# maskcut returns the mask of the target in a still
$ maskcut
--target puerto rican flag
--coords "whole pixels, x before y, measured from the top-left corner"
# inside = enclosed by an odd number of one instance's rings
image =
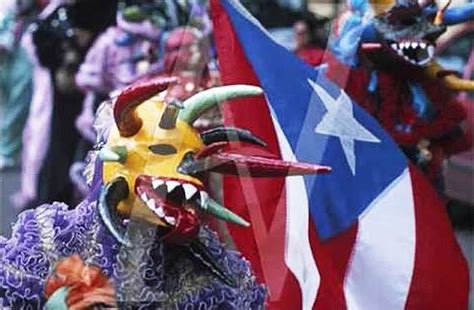
[[[224,179],[224,204],[252,222],[251,228],[228,227],[236,246],[251,263],[259,280],[268,286],[268,309],[315,309],[402,310],[467,309],[469,282],[467,265],[455,238],[442,202],[426,180],[407,160],[385,131],[339,88],[318,71],[310,67],[273,41],[263,27],[235,0],[210,0],[221,76],[224,84],[257,84],[265,90],[266,98],[238,100],[226,105],[223,112],[226,125],[248,129],[267,142],[272,155],[285,159],[328,165],[333,169],[331,174],[280,179],[259,179],[228,177]]]

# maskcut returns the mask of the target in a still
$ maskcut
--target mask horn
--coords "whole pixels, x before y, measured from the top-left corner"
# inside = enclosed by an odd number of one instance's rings
[[[176,123],[179,112],[183,107],[183,105],[180,101],[176,100],[172,100],[172,101],[166,103],[166,106],[161,119],[159,125],[160,128],[168,130],[172,129],[176,127]]]
[[[450,5],[451,4],[451,0],[448,0],[438,11],[434,20],[433,24],[436,25],[441,25],[443,24],[444,16],[445,12]]]
[[[122,137],[129,137],[134,135],[142,128],[142,121],[136,113],[135,109],[145,101],[151,98],[157,94],[167,89],[169,85],[173,84],[177,82],[177,78],[157,78],[155,79],[134,84],[126,88],[118,97],[114,107],[114,118],[118,128],[119,132]]]
[[[222,152],[200,159],[194,160],[182,165],[180,169],[182,173],[192,175],[199,175],[205,172],[213,172],[232,175],[259,177],[282,177],[298,175],[303,175],[327,173],[331,171],[331,167],[297,162],[290,162],[276,159],[257,156],[251,156]]]
[[[191,125],[202,115],[211,108],[220,104],[221,103],[231,99],[262,95],[263,91],[260,87],[245,85],[230,85],[228,86],[224,86],[212,88],[199,93],[186,100],[183,104],[184,108],[179,114],[179,119]]]
[[[122,177],[118,177],[102,187],[98,206],[99,216],[105,226],[116,240],[121,244],[127,246],[131,246],[131,244],[126,233],[126,229],[117,211],[117,207],[120,202],[128,197],[129,191],[127,181]]]

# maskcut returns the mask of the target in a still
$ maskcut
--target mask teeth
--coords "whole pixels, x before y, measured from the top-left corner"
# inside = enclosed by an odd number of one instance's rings
[[[444,16],[444,14],[447,9],[451,3],[451,0],[448,0],[438,11],[436,16],[433,22],[434,25],[439,25],[443,24]]]
[[[164,210],[160,205],[156,203],[154,199],[150,197],[144,192],[140,195],[141,200],[146,204],[149,209],[156,214],[158,218],[167,224],[171,226],[175,226],[176,224],[176,218],[172,216],[166,214]]]
[[[412,40],[414,41],[406,40],[408,41],[396,42],[390,44],[391,49],[395,52],[406,61],[414,65],[423,66],[429,63],[433,57],[435,49],[434,45],[426,42]],[[420,50],[426,51],[426,57],[420,60],[413,56],[413,54]]]
[[[155,195],[159,196],[164,200],[169,201],[178,205],[192,205],[204,208],[209,196],[206,192],[193,184],[188,182],[182,182],[178,180],[167,180],[159,178],[151,178],[151,186]],[[140,196],[144,202],[151,201],[150,194],[142,193]],[[154,200],[151,206],[147,204],[153,211],[155,203]],[[157,214],[157,215],[161,218],[161,214]]]

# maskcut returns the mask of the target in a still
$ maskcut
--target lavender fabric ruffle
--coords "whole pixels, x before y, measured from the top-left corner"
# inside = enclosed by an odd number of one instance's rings
[[[95,202],[90,203],[86,200],[73,210],[69,210],[65,204],[57,203],[41,206],[34,210],[29,210],[20,214],[10,239],[0,238],[0,306],[7,306],[13,309],[39,309],[46,303],[43,294],[45,282],[53,267],[60,259],[78,253],[86,263],[99,266],[108,277],[112,279],[117,292],[117,299],[120,305],[126,308],[131,306],[141,309],[262,309],[267,294],[264,286],[257,284],[247,261],[234,251],[226,250],[212,231],[207,228],[201,230],[200,239],[208,248],[222,268],[233,277],[237,284],[234,288],[222,283],[207,270],[194,262],[181,249],[157,241],[155,228],[131,221],[128,232],[133,245],[130,249],[119,246],[103,225],[98,217]]]

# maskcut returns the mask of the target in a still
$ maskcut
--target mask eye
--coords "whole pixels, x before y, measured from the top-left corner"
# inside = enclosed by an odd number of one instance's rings
[[[174,146],[167,144],[155,144],[157,145],[153,145],[149,146],[150,151],[151,151],[156,154],[161,155],[169,155],[176,154],[177,152],[176,148]]]

